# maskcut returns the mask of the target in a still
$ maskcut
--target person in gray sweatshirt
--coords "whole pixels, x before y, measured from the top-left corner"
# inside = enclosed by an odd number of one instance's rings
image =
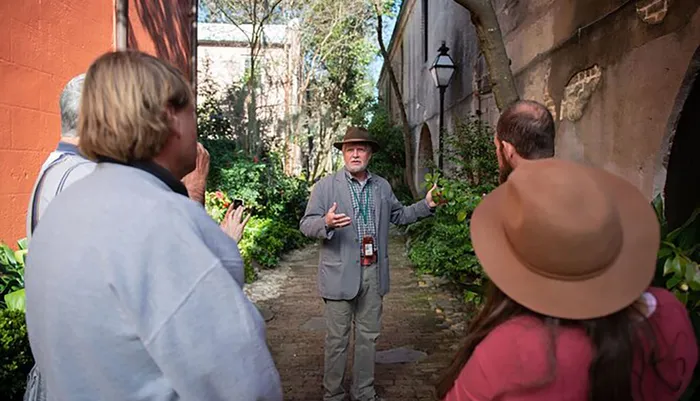
[[[244,281],[243,264],[233,233],[221,229],[196,202],[190,200],[181,179],[195,168],[197,154],[196,127],[193,92],[179,71],[165,62],[139,51],[105,53],[90,66],[84,81],[78,129],[81,153],[98,164],[92,173],[68,187],[48,205],[32,236],[26,261],[26,317],[31,347],[50,398],[61,401],[197,400],[282,401],[280,378],[265,341],[264,319],[242,291]]]

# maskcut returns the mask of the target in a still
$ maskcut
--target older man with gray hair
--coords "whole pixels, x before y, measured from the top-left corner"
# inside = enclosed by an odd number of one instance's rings
[[[29,240],[41,216],[54,198],[65,188],[92,172],[96,164],[81,155],[78,149],[79,139],[77,133],[77,126],[81,95],[85,74],[81,74],[71,79],[64,87],[59,100],[61,119],[61,136],[57,148],[50,153],[40,170],[31,195],[27,212],[26,233]],[[29,375],[24,400],[29,401],[46,400],[46,390],[39,371],[35,364]]]
[[[57,147],[48,157],[42,166],[30,197],[26,223],[27,239],[31,238],[34,228],[48,205],[61,190],[92,172],[95,167],[95,163],[83,157],[78,150],[79,139],[76,131],[80,103],[81,93],[85,75],[80,74],[69,81],[64,88],[59,100],[61,117],[61,137]]]

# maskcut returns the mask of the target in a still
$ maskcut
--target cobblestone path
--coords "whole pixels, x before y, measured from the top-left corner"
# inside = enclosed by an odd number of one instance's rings
[[[404,240],[396,233],[392,233],[390,248],[392,284],[390,293],[385,297],[382,330],[377,344],[378,358],[375,376],[378,393],[388,400],[435,400],[433,387],[437,376],[450,362],[464,328],[464,312],[458,301],[439,283],[426,277],[418,277],[411,268],[405,253]],[[315,245],[288,255],[277,270],[277,281],[284,274],[281,284],[274,284],[277,297],[261,296],[265,291],[265,278],[250,295],[269,320],[267,324],[268,342],[281,375],[286,401],[322,401],[323,344],[324,340],[323,302],[317,294],[316,281],[318,253]],[[415,359],[402,363],[395,363],[397,359]],[[348,370],[348,389],[351,370]]]

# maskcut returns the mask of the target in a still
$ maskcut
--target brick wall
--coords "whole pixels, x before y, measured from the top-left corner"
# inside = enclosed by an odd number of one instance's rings
[[[72,77],[84,71],[96,57],[113,47],[113,0],[24,0],[19,1],[0,1],[0,99],[0,241],[12,244],[25,235],[25,215],[29,194],[41,163],[55,146],[60,134],[60,124],[58,98],[63,85]]]
[[[658,24],[662,22],[668,11],[670,0],[636,0],[636,7],[638,15],[644,22],[651,24]]]

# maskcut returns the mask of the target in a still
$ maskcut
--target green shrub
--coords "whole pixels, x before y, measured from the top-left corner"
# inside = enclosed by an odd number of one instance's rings
[[[494,133],[492,128],[485,122],[472,116],[457,122],[453,133],[448,135],[446,139],[447,151],[444,157],[455,165],[455,170],[450,172],[451,178],[466,181],[470,188],[490,189],[498,185],[498,162],[493,141]]]
[[[419,271],[448,279],[462,290],[466,300],[478,302],[484,277],[482,269],[474,252],[471,241],[468,220],[482,196],[464,187],[460,183],[454,182],[452,187],[448,192],[450,196],[448,204],[438,208],[434,217],[419,222],[408,227],[407,232],[409,236],[409,258]],[[449,183],[445,182],[445,188]]]
[[[282,219],[276,219],[256,217],[252,217],[247,224],[243,237],[238,245],[245,265],[245,272],[246,282],[250,283],[258,277],[253,265],[253,261],[264,268],[273,268],[278,264],[280,256],[285,253],[303,246],[310,242],[296,227],[292,227]],[[220,191],[205,193],[205,207],[208,213],[217,223],[221,222],[231,201],[227,195]]]
[[[9,310],[5,309],[0,311],[0,393],[6,401],[19,401],[23,399],[27,377],[34,363],[30,347],[25,320],[24,312],[17,310]]]
[[[656,273],[652,285],[669,289],[686,306],[699,344],[700,342],[700,208],[696,210],[682,226],[672,231],[669,230],[665,216],[664,203],[660,194],[652,201],[661,229],[661,242],[658,254]],[[694,371],[693,379],[681,400],[688,401],[696,399],[698,390],[700,386],[700,363]]]
[[[371,107],[372,118],[367,128],[372,138],[378,142],[381,148],[381,151],[373,155],[369,167],[370,171],[386,179],[392,186],[394,193],[399,200],[406,204],[410,204],[413,200],[408,186],[405,180],[405,153],[402,129],[392,124],[389,114],[381,104],[376,104]]]
[[[251,157],[245,156],[242,151],[234,151],[234,147],[230,141],[218,140],[214,141],[203,141],[210,153],[210,171],[207,188],[220,190],[232,199],[242,199],[246,207],[254,216],[278,219],[291,226],[297,226],[304,212],[309,194],[308,184],[299,178],[287,176],[282,169],[282,162],[276,154],[271,154],[261,160]]]
[[[280,256],[287,252],[300,247],[308,243],[308,241],[297,228],[293,228],[279,221],[271,219],[263,219],[253,218],[249,222],[242,240],[240,244],[241,252],[254,260],[264,268],[273,268],[278,264]]]
[[[493,134],[488,125],[474,118],[469,118],[456,124],[455,131],[445,139],[450,151],[444,156],[453,163],[453,167],[447,176],[438,172],[426,175],[424,186],[428,188],[437,182],[439,189],[434,196],[448,202],[437,209],[435,216],[412,225],[407,230],[409,237],[409,258],[419,271],[446,278],[463,290],[466,301],[480,303],[485,276],[472,247],[469,229],[469,220],[474,210],[484,195],[494,189],[498,178],[498,166],[492,142]]]
[[[26,239],[17,240],[17,251],[13,250],[7,245],[0,242],[0,309],[6,308],[24,310],[24,264],[27,252],[27,246]]]
[[[221,223],[227,212],[232,202],[229,196],[225,193],[221,191],[214,192],[205,192],[205,210],[217,223]]]
[[[239,246],[245,264],[246,282],[253,282],[257,276],[254,263],[266,268],[274,267],[283,253],[304,245],[307,241],[298,230],[299,221],[303,215],[309,195],[308,183],[298,178],[287,176],[283,171],[281,159],[275,154],[270,154],[260,159],[247,156],[238,148],[234,141],[220,138],[201,140],[210,153],[210,172],[207,187],[216,191],[205,193],[205,205],[207,213],[220,223],[224,216],[227,208],[233,199],[241,199],[247,212],[253,216],[249,222]]]

